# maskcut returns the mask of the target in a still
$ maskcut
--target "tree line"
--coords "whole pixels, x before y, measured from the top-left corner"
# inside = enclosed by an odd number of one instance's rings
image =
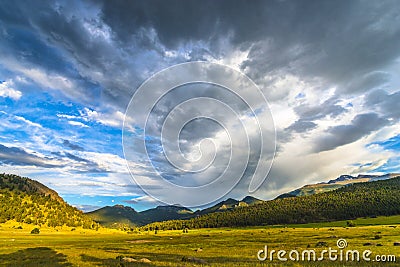
[[[293,224],[342,220],[349,220],[361,217],[399,215],[400,213],[400,176],[392,179],[372,182],[352,184],[333,191],[312,195],[281,199],[277,199],[245,207],[240,207],[224,212],[213,213],[186,220],[174,220],[152,223],[142,227],[141,230],[170,230],[204,228],[257,226],[265,225],[286,224]]]

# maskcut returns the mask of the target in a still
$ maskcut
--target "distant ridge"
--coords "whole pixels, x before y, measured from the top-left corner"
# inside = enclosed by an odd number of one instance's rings
[[[327,182],[323,182],[315,184],[310,184],[294,190],[287,193],[282,194],[277,197],[277,199],[287,198],[300,196],[304,196],[326,192],[341,188],[347,185],[356,183],[367,182],[390,179],[395,177],[400,176],[400,174],[394,173],[388,173],[390,174],[378,175],[367,175],[361,174],[357,176],[347,175],[342,175],[335,179],[331,180]]]
[[[377,175],[359,174],[358,176],[346,175],[342,175],[337,178],[333,180],[331,180],[326,184],[332,184],[340,182],[348,181],[353,182],[358,182],[362,180],[372,181],[383,180],[393,178],[399,176],[400,176],[400,174],[396,173],[391,173],[382,175]]]
[[[183,219],[187,219],[206,214],[216,212],[221,212],[239,207],[247,206],[263,202],[263,201],[253,197],[249,196],[240,201],[230,198],[224,201],[218,203],[212,207],[194,212],[192,210],[178,204],[172,205],[161,205],[154,208],[139,212],[135,211],[133,208],[120,205],[108,206],[86,213],[90,217],[95,221],[106,227],[118,228],[129,227],[142,226],[150,223],[170,220]]]

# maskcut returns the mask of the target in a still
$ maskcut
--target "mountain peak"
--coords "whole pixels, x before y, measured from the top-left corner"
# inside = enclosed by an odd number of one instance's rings
[[[125,210],[129,211],[136,212],[135,209],[129,206],[125,206],[120,204],[116,204],[116,205],[110,207],[109,205],[108,207],[116,209]]]
[[[346,181],[356,179],[358,178],[350,175],[342,175],[337,178],[333,180],[331,180],[327,183],[330,184],[335,183],[341,181]]]
[[[251,196],[247,196],[240,201],[243,202],[244,202],[250,205],[253,204],[262,202],[264,201],[257,198]]]
[[[227,204],[235,204],[239,201],[237,200],[232,198],[228,198],[228,199],[222,202],[222,203]]]

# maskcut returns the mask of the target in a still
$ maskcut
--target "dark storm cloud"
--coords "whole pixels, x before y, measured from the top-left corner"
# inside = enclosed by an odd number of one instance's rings
[[[115,32],[119,39],[128,41],[142,29],[154,29],[161,43],[171,49],[177,49],[180,45],[198,41],[208,44],[208,49],[201,50],[200,54],[210,54],[217,58],[223,56],[225,47],[218,47],[220,38],[225,37],[239,50],[251,49],[247,59],[241,67],[251,77],[260,83],[266,75],[291,73],[307,78],[320,77],[331,85],[337,85],[337,92],[353,94],[369,90],[388,81],[388,75],[376,71],[390,63],[399,56],[400,36],[399,20],[400,8],[395,1],[319,1],[315,2],[301,1],[235,1],[233,5],[231,1],[158,1],[106,1],[102,2],[102,19]]]
[[[232,41],[237,44],[250,44],[256,41],[263,40],[266,36],[271,37],[283,43],[288,43],[304,37],[312,37],[316,33],[324,34],[326,28],[324,23],[317,25],[313,22],[325,20],[327,15],[338,20],[348,15],[353,4],[343,1],[334,2],[326,1],[313,2],[305,1],[263,1],[259,0],[250,2],[246,1],[231,1],[227,0],[219,1],[208,0],[199,2],[194,0],[182,1],[175,0],[170,1],[152,0],[148,1],[96,1],[102,3],[102,19],[123,39],[136,34],[139,29],[146,28],[155,28],[161,42],[171,48],[189,40],[211,42],[217,40],[221,35],[232,34]]]
[[[287,8],[278,11],[275,16],[270,17],[276,19],[272,29],[266,28],[264,35],[265,41],[256,43],[250,51],[249,58],[242,66],[249,75],[257,79],[269,73],[292,73],[307,78],[319,77],[332,85],[337,85],[340,92],[345,93],[356,93],[362,90],[369,90],[372,85],[366,84],[367,88],[362,88],[362,83],[358,82],[359,77],[367,77],[366,81],[371,80],[377,85],[385,79],[367,76],[390,63],[399,55],[400,35],[399,20],[400,6],[390,1],[379,2],[375,1],[333,1],[303,2],[299,1],[283,3]]]
[[[77,156],[72,154],[68,152],[52,152],[53,155],[57,156],[60,160],[64,160],[66,157],[74,162],[73,164],[67,164],[70,166],[74,168],[76,173],[105,173],[109,171],[105,168],[101,168],[96,162]]]
[[[327,130],[327,135],[317,139],[314,151],[319,152],[332,150],[338,147],[354,142],[363,137],[368,135],[372,132],[378,130],[384,126],[388,125],[389,121],[375,113],[368,113],[366,114],[360,114],[355,117],[349,125],[344,125],[336,126],[332,127]]]
[[[63,140],[63,144],[64,146],[73,150],[80,151],[84,151],[84,148],[76,144],[72,143],[68,140]]]
[[[53,159],[40,157],[34,154],[26,152],[25,150],[17,147],[8,147],[0,144],[0,161],[4,164],[16,165],[23,166],[34,166],[48,168],[53,168],[58,167],[56,161],[53,165],[51,162]]]
[[[321,119],[326,117],[329,116],[332,118],[334,118],[343,113],[347,110],[339,104],[340,100],[335,98],[331,98],[318,105],[312,106],[306,104],[300,105],[294,108],[294,110],[299,117],[304,120],[309,120],[309,121]]]
[[[17,72],[22,71],[23,68],[30,70],[37,70],[42,72],[46,75],[57,75],[73,82],[75,86],[68,89],[59,87],[55,84],[53,89],[61,90],[67,97],[76,98],[80,97],[81,101],[95,98],[99,96],[98,86],[95,81],[89,79],[77,71],[74,65],[75,63],[68,58],[68,52],[76,54],[83,49],[76,45],[81,37],[86,36],[81,26],[76,19],[66,17],[56,10],[56,6],[55,2],[47,1],[43,1],[35,3],[24,2],[5,2],[0,7],[0,35],[2,39],[0,46],[1,63]],[[63,43],[66,46],[62,50],[54,40],[58,40],[61,44],[65,39],[72,39],[71,43],[67,41]]]
[[[310,121],[298,120],[295,122],[287,128],[286,129],[286,130],[291,131],[298,132],[296,133],[301,133],[309,131],[317,127],[317,124],[313,122]]]
[[[111,45],[104,39],[91,33],[85,25],[91,23],[94,31],[99,30],[93,27],[95,15],[91,15],[88,3],[77,2],[59,3],[55,1],[42,1],[34,4],[19,2],[8,2],[0,7],[0,24],[3,41],[0,46],[0,51],[4,58],[2,63],[15,66],[15,62],[28,69],[36,68],[49,75],[59,75],[75,83],[74,92],[69,92],[62,88],[54,88],[61,90],[68,97],[78,99],[88,105],[97,103],[90,103],[93,99],[109,101],[115,104],[126,99],[126,90],[131,89],[132,83],[128,87],[127,83],[133,80],[119,79],[124,83],[116,82],[117,73],[122,73],[126,78],[129,71],[134,74],[133,69],[126,60],[121,59],[118,48]],[[13,56],[11,64],[6,59],[11,55]],[[113,79],[103,78],[106,74],[112,76]],[[93,73],[102,77],[97,79]]]
[[[325,101],[321,104],[312,106],[305,104],[300,105],[294,108],[294,110],[300,119],[299,119],[285,129],[285,133],[283,133],[282,140],[289,141],[291,137],[293,132],[298,133],[304,133],[309,131],[318,127],[318,124],[313,121],[321,119],[328,117],[332,119],[348,111],[340,105],[340,101],[334,97]]]
[[[400,111],[399,107],[400,99],[400,92],[396,92],[391,94],[383,90],[377,90],[370,93],[366,98],[365,107],[371,109],[376,109],[381,112],[383,116],[388,118],[398,120],[400,117]]]
[[[220,11],[220,3],[213,1],[204,1],[201,3],[189,0],[184,2],[175,0],[171,1],[157,1],[102,1],[102,18],[116,33],[121,40],[127,41],[141,29],[155,28],[161,42],[170,47],[175,46],[180,42],[185,42],[190,39],[195,40],[207,40],[206,36],[212,37],[212,35],[218,33],[216,27],[216,23],[218,19],[218,11]],[[143,44],[152,46],[151,42]]]
[[[368,91],[375,88],[383,85],[389,81],[391,76],[387,73],[383,72],[374,72],[372,73],[368,73],[362,77],[358,77],[358,76],[351,81],[347,86],[348,87],[341,88],[342,90],[346,92],[357,93]]]
[[[399,56],[400,30],[398,23],[400,6],[391,1],[316,1],[233,1],[173,1],[152,0],[148,1],[112,1],[70,2],[44,1],[36,4],[7,2],[0,9],[2,25],[8,31],[4,49],[20,55],[26,61],[40,66],[49,71],[62,73],[75,80],[90,84],[94,95],[99,94],[96,84],[101,87],[100,95],[106,100],[123,107],[134,89],[146,78],[142,73],[158,71],[160,67],[189,60],[184,58],[169,60],[164,56],[165,48],[182,50],[181,45],[185,46],[190,59],[203,59],[205,54],[217,58],[224,57],[226,47],[220,40],[226,37],[235,49],[244,50],[251,48],[248,58],[241,67],[252,77],[261,82],[262,78],[271,73],[289,72],[307,77],[321,77],[331,83],[339,85],[338,91],[350,93],[371,89],[371,84],[378,85],[387,80],[374,72]],[[18,31],[31,31],[31,36],[19,37]],[[93,28],[91,33],[87,25]]]

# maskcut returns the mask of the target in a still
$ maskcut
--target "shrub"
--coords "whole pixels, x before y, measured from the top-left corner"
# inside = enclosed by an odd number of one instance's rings
[[[347,227],[355,227],[356,225],[356,223],[355,222],[350,220],[351,221],[347,221]]]
[[[31,232],[31,234],[39,234],[40,233],[40,229],[38,228],[34,228]]]

